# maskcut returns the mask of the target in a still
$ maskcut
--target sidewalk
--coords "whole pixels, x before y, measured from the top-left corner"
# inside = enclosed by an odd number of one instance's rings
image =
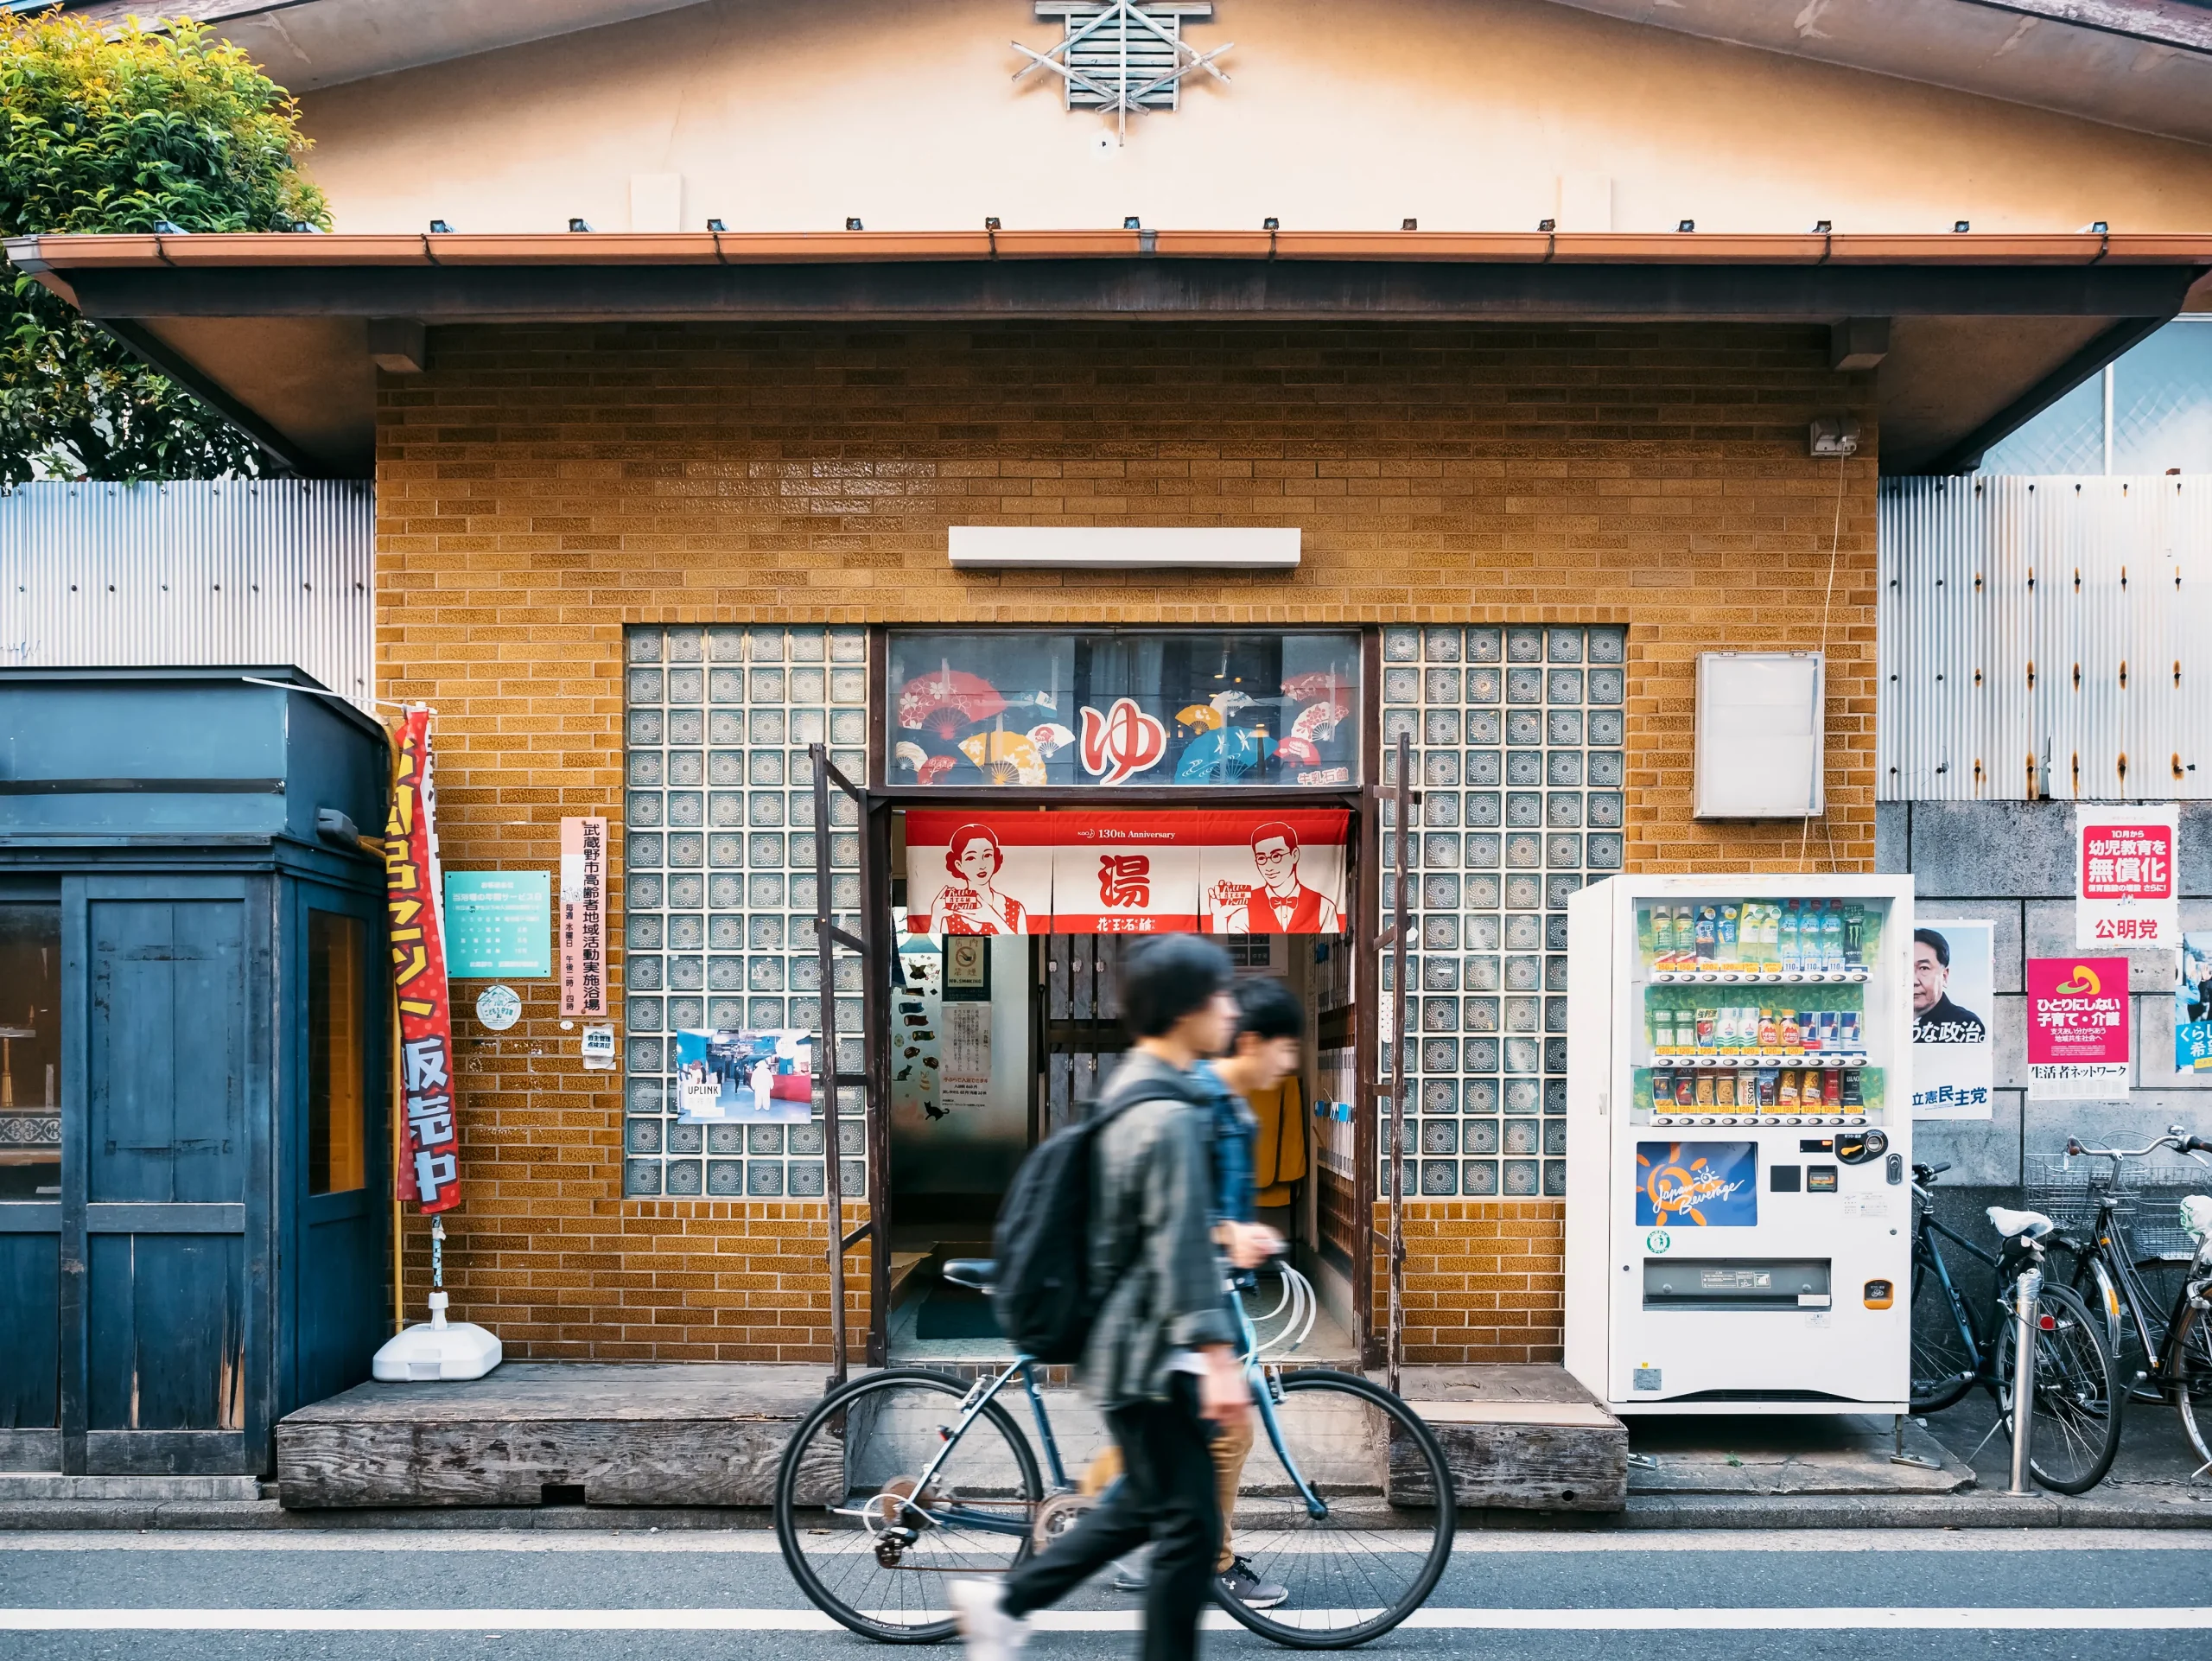
[[[0,1530],[307,1529],[764,1529],[776,1462],[791,1427],[821,1394],[820,1368],[615,1367],[513,1362],[473,1384],[364,1386],[294,1416],[279,1429],[283,1483],[242,1478],[79,1478],[0,1473]],[[2074,1527],[2212,1528],[2212,1477],[2199,1477],[2172,1409],[2132,1403],[2113,1477],[2086,1496],[2004,1497],[2009,1447],[2000,1435],[1977,1448],[1994,1415],[1981,1394],[1905,1433],[1910,1464],[1895,1464],[1890,1419],[1815,1416],[1611,1419],[1557,1368],[1408,1368],[1403,1392],[1438,1431],[1459,1482],[1464,1529],[1572,1530]]]

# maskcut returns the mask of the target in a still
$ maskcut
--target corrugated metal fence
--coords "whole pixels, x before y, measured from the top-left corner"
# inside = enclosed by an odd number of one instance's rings
[[[1883,800],[1960,800],[2035,798],[2160,800],[2212,796],[2212,476],[1885,478],[1879,486],[1880,669],[1878,740]]]
[[[365,481],[266,480],[126,485],[40,482],[0,493],[0,664],[22,666],[296,665],[365,709],[373,691],[373,489]]]

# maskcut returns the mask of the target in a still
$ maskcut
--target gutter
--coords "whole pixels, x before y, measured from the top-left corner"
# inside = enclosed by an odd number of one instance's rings
[[[1795,234],[1137,230],[978,231],[968,232],[416,233],[347,234],[44,235],[7,239],[9,260],[74,305],[71,273],[100,270],[467,267],[661,267],[683,265],[871,264],[1139,258],[1488,264],[1630,264],[1669,266],[1842,265],[2085,267],[2099,264],[2212,266],[2212,234],[2126,233]]]

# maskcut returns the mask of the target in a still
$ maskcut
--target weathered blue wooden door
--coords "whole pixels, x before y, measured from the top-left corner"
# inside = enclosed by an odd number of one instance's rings
[[[59,1436],[60,1176],[60,1155],[62,964],[59,879],[0,878],[0,1469],[46,1471],[58,1468]]]
[[[85,1111],[63,1127],[63,1468],[112,1473],[234,1470],[261,1428],[251,1421],[267,1397],[248,1377],[248,1357],[264,1356],[268,1279],[264,1251],[268,1183],[249,1181],[249,1172],[265,1168],[269,1065],[268,961],[273,877],[147,877],[82,879],[81,959],[86,1013],[79,1061]]]

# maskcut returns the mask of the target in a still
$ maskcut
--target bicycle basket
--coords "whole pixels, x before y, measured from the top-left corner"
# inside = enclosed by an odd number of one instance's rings
[[[2137,1195],[2126,1179],[2134,1174],[2123,1164],[2116,1172],[2110,1160],[2061,1155],[2026,1155],[2024,1159],[2023,1206],[2050,1217],[2061,1231],[2079,1235],[2094,1226],[2101,1202],[2109,1194],[2120,1219],[2133,1219]]]

